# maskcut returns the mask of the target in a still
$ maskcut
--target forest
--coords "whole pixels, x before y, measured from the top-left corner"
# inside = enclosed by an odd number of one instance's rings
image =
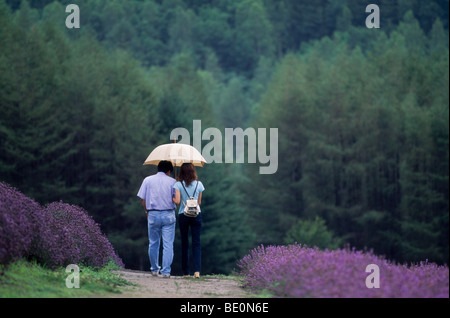
[[[185,127],[192,134],[193,120],[201,120],[202,128],[278,128],[278,168],[275,174],[259,174],[260,163],[210,163],[196,170],[206,189],[203,195],[202,263],[204,273],[231,273],[236,267],[236,261],[260,244],[282,245],[296,242],[325,249],[350,248],[368,250],[400,263],[426,261],[449,264],[449,0],[184,0],[79,0],[75,1],[23,0],[0,0],[0,181],[10,184],[41,204],[59,201],[80,205],[100,225],[128,269],[149,269],[147,226],[144,212],[136,195],[143,179],[157,170],[154,166],[142,166],[148,154],[158,145],[171,142],[170,133],[174,128]],[[365,7],[374,2],[380,7],[380,28],[367,28]],[[66,28],[66,5],[76,3],[80,9],[80,28]],[[180,271],[180,242],[177,228],[173,271]]]

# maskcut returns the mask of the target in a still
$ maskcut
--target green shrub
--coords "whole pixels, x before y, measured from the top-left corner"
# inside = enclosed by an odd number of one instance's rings
[[[285,239],[285,244],[300,243],[311,247],[315,246],[322,249],[326,248],[330,249],[334,249],[338,248],[341,243],[341,240],[335,237],[332,231],[328,230],[324,220],[320,217],[316,216],[314,220],[300,220],[296,222],[286,234]]]

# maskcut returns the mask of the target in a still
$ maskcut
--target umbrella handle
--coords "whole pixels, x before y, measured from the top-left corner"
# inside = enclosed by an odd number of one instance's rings
[[[176,174],[176,164],[174,167],[174,179],[177,179]],[[178,142],[177,141],[176,137],[174,140],[174,143]]]

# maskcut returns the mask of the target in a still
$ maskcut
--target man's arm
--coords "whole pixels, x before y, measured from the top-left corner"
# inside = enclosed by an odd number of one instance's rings
[[[143,199],[141,199],[141,202],[146,212],[147,212],[146,203],[147,202]]]

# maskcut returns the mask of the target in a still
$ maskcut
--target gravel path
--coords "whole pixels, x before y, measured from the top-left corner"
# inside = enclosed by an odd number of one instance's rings
[[[142,298],[245,298],[249,296],[237,280],[231,277],[223,276],[204,276],[198,279],[191,277],[187,278],[180,276],[172,276],[169,278],[156,277],[152,276],[150,272],[131,270],[121,270],[117,272],[125,279],[137,285],[131,286],[121,287],[122,294],[117,294],[111,297]]]

